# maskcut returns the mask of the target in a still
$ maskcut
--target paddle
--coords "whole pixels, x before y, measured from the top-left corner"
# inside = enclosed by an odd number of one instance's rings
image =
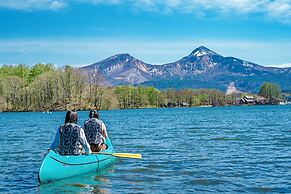
[[[140,154],[122,153],[113,153],[97,152],[92,152],[92,154],[100,154],[107,155],[111,155],[116,157],[129,158],[141,159],[142,157],[142,155]]]

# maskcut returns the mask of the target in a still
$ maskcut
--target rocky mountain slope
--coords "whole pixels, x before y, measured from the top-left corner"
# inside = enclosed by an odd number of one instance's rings
[[[205,47],[201,46],[193,51],[187,56],[175,62],[161,65],[154,65],[148,64],[140,60],[136,59],[128,54],[121,54],[110,57],[104,60],[82,68],[84,70],[90,72],[97,72],[103,76],[107,85],[133,84],[150,85],[161,89],[170,88],[214,88],[226,91],[228,85],[233,82],[236,88],[241,91],[246,91],[255,92],[263,82],[274,82],[279,84],[282,89],[291,89],[291,68],[284,68],[266,67],[250,62],[233,57],[225,57]]]

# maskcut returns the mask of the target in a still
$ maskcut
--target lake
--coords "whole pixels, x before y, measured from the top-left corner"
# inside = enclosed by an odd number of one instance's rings
[[[0,193],[65,193],[69,192],[84,193],[171,193],[244,192],[274,192],[291,193],[291,106],[241,106],[239,107],[151,109],[115,110],[101,111],[101,118],[107,126],[108,133],[116,152],[140,153],[144,156],[142,160],[130,159],[118,159],[114,166],[102,175],[92,174],[39,185],[37,177],[39,168],[54,136],[57,127],[64,122],[65,112],[41,113],[0,113],[0,138],[2,145],[0,160]],[[88,112],[79,112],[79,125],[88,117]]]

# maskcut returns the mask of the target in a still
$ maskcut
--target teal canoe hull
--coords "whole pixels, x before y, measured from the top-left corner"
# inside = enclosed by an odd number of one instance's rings
[[[98,154],[85,155],[73,156],[68,156],[60,155],[51,150],[50,150],[44,159],[40,168],[39,173],[39,182],[48,182],[67,178],[72,177],[79,175],[95,172],[101,172],[102,170],[107,168],[113,164],[115,160],[114,156]],[[105,141],[108,147],[108,148],[102,152],[110,153],[114,153],[115,152],[109,138],[108,137]]]

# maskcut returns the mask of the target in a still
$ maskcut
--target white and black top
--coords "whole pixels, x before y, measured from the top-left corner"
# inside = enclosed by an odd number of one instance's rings
[[[103,131],[106,130],[104,123],[100,120],[96,118],[92,118],[87,120],[84,122],[84,130],[86,137],[87,140],[89,144],[94,144],[98,145],[104,142],[104,138],[105,139],[103,135]]]
[[[54,142],[52,143],[51,148],[52,149],[57,151],[62,155],[78,155],[80,154],[84,151],[89,154],[91,153],[90,146],[87,141],[85,135],[84,130],[79,126],[75,124],[71,123],[67,123],[63,125],[62,125],[57,131]]]

